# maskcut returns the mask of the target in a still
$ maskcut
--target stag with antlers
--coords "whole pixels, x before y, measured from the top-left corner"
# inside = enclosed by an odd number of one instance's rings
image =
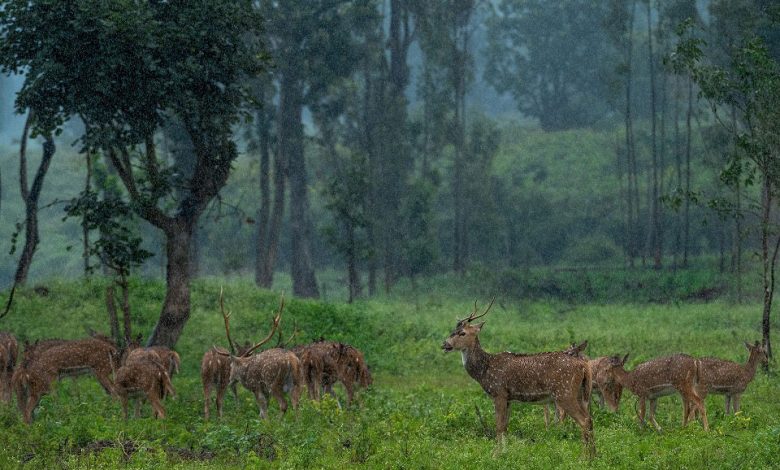
[[[278,329],[284,307],[284,297],[282,296],[279,309],[272,321],[272,326],[269,334],[262,340],[251,347],[239,356],[229,353],[215,346],[213,350],[220,356],[229,357],[230,369],[228,385],[239,382],[254,394],[261,416],[267,419],[267,403],[269,395],[273,396],[278,402],[282,413],[286,412],[288,405],[284,393],[289,390],[293,409],[297,410],[302,379],[300,361],[294,353],[281,348],[272,348],[256,355],[251,354],[270,340]],[[224,315],[227,340],[233,349],[233,345],[229,330],[229,321],[230,313]]]
[[[457,350],[461,352],[463,363],[468,374],[480,384],[485,392],[493,399],[495,408],[497,438],[503,442],[507,427],[510,405],[512,401],[537,403],[552,402],[574,419],[581,428],[583,441],[588,455],[596,455],[592,423],[587,404],[590,398],[591,376],[586,361],[561,351],[526,355],[519,355],[507,352],[496,354],[490,354],[482,349],[478,336],[485,323],[472,323],[487,314],[493,304],[492,300],[485,311],[479,316],[476,301],[473,312],[467,317],[458,321],[455,328],[441,347],[446,352]]]

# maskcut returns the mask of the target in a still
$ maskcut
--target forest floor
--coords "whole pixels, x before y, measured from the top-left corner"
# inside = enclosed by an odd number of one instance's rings
[[[463,369],[459,353],[445,354],[440,346],[454,326],[456,317],[466,316],[474,302],[445,290],[419,290],[415,296],[363,301],[351,305],[289,299],[281,322],[287,336],[295,321],[301,342],[321,337],[349,343],[364,351],[374,377],[373,387],[359,391],[356,405],[342,410],[332,398],[317,404],[304,398],[298,412],[281,416],[276,402],[270,405],[270,420],[260,420],[252,395],[239,387],[239,402],[226,395],[224,418],[205,422],[199,372],[201,356],[212,344],[225,345],[224,329],[218,306],[219,280],[203,280],[193,285],[192,315],[177,346],[182,359],[182,371],[172,379],[178,395],[165,401],[166,420],[154,420],[146,404],[141,418],[122,419],[120,404],[106,395],[92,377],[62,380],[41,402],[32,425],[24,425],[15,406],[0,404],[0,468],[416,468],[780,468],[780,380],[773,366],[770,374],[760,371],[742,398],[742,412],[724,417],[724,397],[711,395],[706,400],[711,429],[706,433],[698,422],[681,428],[682,406],[679,396],[660,399],[657,414],[663,433],[640,428],[635,417],[636,397],[626,391],[617,415],[592,406],[598,457],[584,460],[579,430],[571,420],[545,429],[542,406],[513,404],[506,447],[496,452],[492,402]],[[744,342],[758,340],[761,308],[758,304],[734,305],[722,300],[708,303],[598,304],[508,301],[498,298],[479,339],[487,351],[535,352],[564,349],[571,341],[589,340],[588,356],[630,353],[629,368],[649,358],[677,352],[746,361]],[[56,337],[79,338],[89,329],[107,331],[103,281],[48,282],[46,291],[18,291],[13,311],[0,324],[0,329],[13,332],[20,340]],[[234,280],[226,283],[225,307],[233,312],[231,334],[236,341],[257,340],[265,334],[279,294],[254,288],[248,281]],[[154,325],[165,292],[161,283],[133,280],[131,296],[135,332],[148,333]],[[343,388],[336,389],[343,403]]]

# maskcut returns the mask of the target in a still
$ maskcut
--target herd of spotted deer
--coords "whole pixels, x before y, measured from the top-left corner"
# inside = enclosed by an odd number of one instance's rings
[[[641,426],[645,425],[646,402],[649,401],[649,420],[657,430],[661,429],[654,418],[658,397],[679,393],[683,402],[683,427],[694,418],[699,418],[705,430],[709,428],[704,400],[709,393],[722,394],[726,397],[726,413],[739,411],[741,395],[754,377],[759,363],[767,364],[767,351],[763,345],[745,343],[750,355],[745,365],[716,358],[695,358],[686,354],[676,354],[647,361],[626,372],[624,367],[629,355],[588,359],[583,353],[587,346],[587,340],[580,345],[572,344],[567,350],[532,354],[519,354],[507,352],[491,354],[482,349],[478,336],[484,324],[473,321],[488,314],[493,301],[479,316],[476,302],[468,317],[458,320],[455,328],[442,345],[444,352],[460,350],[466,371],[494,401],[497,437],[501,442],[507,430],[510,401],[545,404],[545,421],[548,425],[548,404],[554,403],[559,420],[571,416],[581,428],[585,450],[590,455],[595,455],[593,426],[589,408],[592,391],[600,396],[600,403],[617,412],[623,388],[627,388],[639,398],[637,413]]]
[[[140,411],[141,400],[146,399],[150,402],[155,417],[164,418],[165,412],[162,401],[167,395],[176,395],[170,377],[179,370],[181,359],[177,352],[162,346],[140,347],[140,339],[129,341],[127,347],[119,348],[111,338],[94,333],[87,338],[75,340],[48,339],[25,343],[21,361],[17,366],[18,342],[10,332],[0,332],[0,399],[10,403],[12,393],[16,394],[18,406],[26,423],[31,423],[35,409],[54,381],[64,377],[92,374],[109,395],[116,397],[122,403],[123,415],[127,419],[129,398],[136,398],[136,416]],[[205,418],[209,419],[212,388],[216,388],[217,414],[222,417],[222,400],[229,385],[237,399],[235,383],[239,382],[254,395],[262,417],[267,417],[267,401],[271,396],[277,399],[283,413],[289,407],[284,392],[289,393],[293,408],[297,408],[302,386],[306,385],[312,400],[320,400],[322,391],[334,395],[333,385],[340,381],[345,387],[349,407],[356,386],[368,387],[373,381],[362,352],[347,344],[321,339],[309,344],[286,348],[296,332],[284,343],[280,340],[276,347],[252,354],[271,339],[278,330],[284,305],[283,297],[267,337],[253,345],[237,345],[230,336],[229,314],[224,311],[223,295],[220,291],[220,306],[230,350],[214,346],[205,352],[201,364]]]
[[[660,431],[655,415],[658,397],[679,393],[683,402],[683,426],[696,417],[707,431],[708,423],[704,399],[710,393],[725,394],[726,413],[739,411],[741,395],[754,377],[759,363],[767,364],[767,350],[758,343],[744,343],[750,353],[746,365],[714,358],[696,358],[682,353],[647,361],[626,372],[624,367],[629,355],[589,359],[583,354],[589,343],[573,344],[566,350],[533,354],[502,353],[490,354],[482,349],[478,336],[485,322],[473,323],[490,311],[493,301],[479,316],[476,302],[469,316],[460,320],[442,346],[443,351],[460,351],[466,371],[494,401],[497,437],[501,442],[507,431],[510,402],[515,401],[545,405],[545,424],[549,425],[548,404],[554,404],[556,417],[561,421],[568,415],[580,426],[586,453],[596,454],[590,410],[591,393],[598,395],[600,405],[617,412],[624,387],[639,397],[637,415],[641,425],[645,424],[646,401],[649,401],[649,421]],[[145,398],[150,402],[155,417],[164,418],[162,399],[175,393],[170,377],[179,370],[181,361],[178,353],[164,346],[140,347],[140,340],[129,341],[126,347],[118,348],[113,340],[100,334],[77,340],[48,339],[25,343],[21,360],[17,366],[18,342],[10,332],[0,332],[0,399],[10,403],[12,392],[16,394],[18,406],[26,423],[32,423],[33,412],[54,381],[64,377],[92,373],[108,394],[119,399],[126,420],[129,398],[138,398],[135,411],[138,416],[141,401]],[[311,400],[319,400],[323,392],[333,394],[333,385],[340,381],[344,386],[349,407],[356,386],[368,387],[373,381],[362,352],[347,344],[321,339],[313,343],[287,348],[297,331],[284,343],[281,338],[275,347],[253,354],[277,334],[284,306],[283,296],[267,337],[253,345],[238,345],[230,336],[230,313],[224,310],[223,295],[220,291],[219,302],[229,350],[214,345],[205,352],[201,364],[205,418],[209,419],[212,387],[216,389],[217,414],[222,417],[223,397],[229,385],[237,399],[236,381],[254,394],[262,418],[267,418],[267,401],[272,395],[278,402],[283,414],[288,408],[285,392],[289,393],[293,409],[297,408],[304,384]]]

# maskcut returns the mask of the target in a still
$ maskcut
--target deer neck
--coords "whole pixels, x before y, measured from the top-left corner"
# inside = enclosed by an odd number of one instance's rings
[[[752,381],[756,373],[758,365],[759,360],[757,355],[751,353],[746,364],[745,363],[744,369],[747,381]]]
[[[477,338],[473,347],[461,351],[463,364],[468,374],[473,378],[479,382],[483,378],[487,371],[492,355],[483,350]]]
[[[634,381],[634,377],[632,373],[622,368],[616,368],[614,372],[615,378],[620,385],[627,388],[632,389]]]

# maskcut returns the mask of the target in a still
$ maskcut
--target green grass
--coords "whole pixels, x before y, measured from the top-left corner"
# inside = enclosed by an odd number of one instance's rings
[[[261,421],[250,393],[241,389],[239,403],[226,396],[224,419],[204,423],[202,395],[198,373],[201,354],[212,344],[224,344],[224,332],[217,306],[218,280],[197,281],[193,288],[193,312],[177,348],[183,358],[182,372],[172,379],[179,395],[166,401],[167,420],[154,420],[147,405],[142,419],[122,420],[119,403],[108,398],[93,379],[63,380],[43,400],[31,427],[23,424],[15,407],[0,405],[0,468],[125,468],[567,468],[763,468],[780,467],[780,378],[760,372],[744,396],[740,415],[724,417],[722,396],[707,398],[711,432],[704,432],[698,422],[681,429],[682,405],[678,397],[659,401],[658,418],[664,433],[640,429],[634,415],[635,398],[626,392],[618,415],[593,408],[598,457],[590,462],[583,460],[579,429],[570,421],[545,430],[541,406],[513,404],[506,449],[495,455],[492,402],[464,371],[458,354],[444,354],[439,347],[454,325],[455,316],[464,316],[472,306],[462,295],[448,296],[448,290],[419,291],[407,300],[394,297],[350,305],[290,299],[282,322],[285,327],[297,321],[303,341],[323,336],[348,342],[363,350],[376,378],[372,389],[359,392],[358,406],[341,411],[332,399],[317,404],[304,399],[298,414],[281,417],[275,403],[271,405],[271,420]],[[601,305],[540,301],[516,301],[500,298],[487,320],[480,339],[487,350],[526,352],[561,349],[571,341],[589,339],[589,355],[631,353],[630,366],[655,356],[681,351],[743,361],[747,354],[741,342],[758,339],[760,305],[732,305],[725,302],[634,305],[612,304]],[[17,291],[16,306],[0,327],[24,339],[84,336],[87,328],[107,330],[102,282],[49,282],[50,294],[42,298],[31,290]],[[235,340],[258,339],[265,331],[279,294],[255,289],[249,282],[237,279],[226,283],[226,307],[233,311],[232,332]],[[135,331],[147,333],[153,327],[164,294],[161,283],[133,280],[131,301],[136,316]]]

